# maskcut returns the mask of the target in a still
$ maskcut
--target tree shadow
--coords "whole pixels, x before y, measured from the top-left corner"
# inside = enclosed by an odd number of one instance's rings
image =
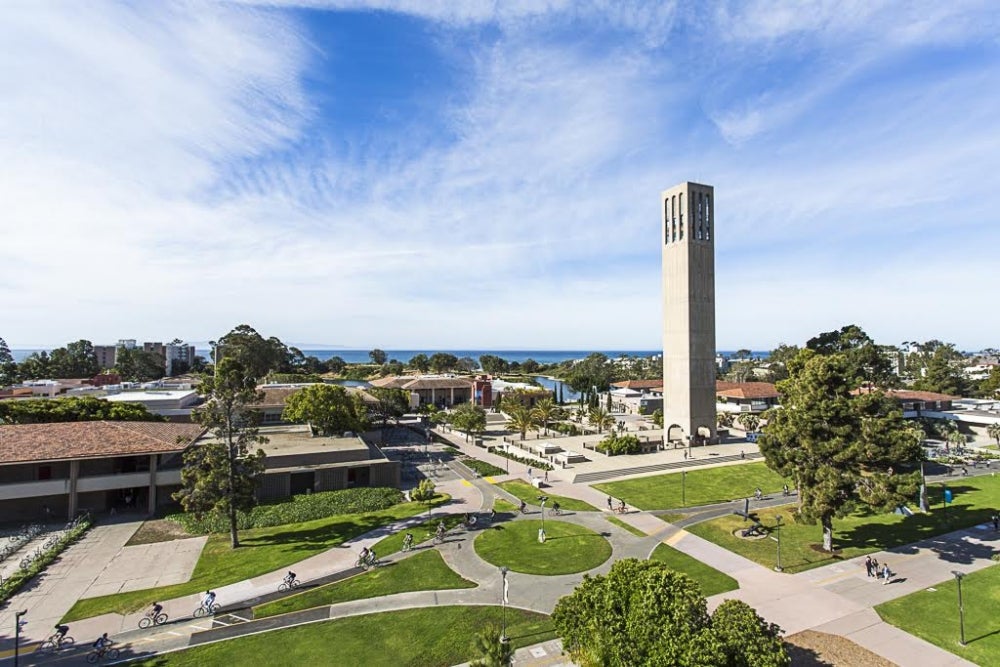
[[[791,660],[792,667],[835,667],[834,663],[823,660],[818,652],[814,649],[800,646],[785,642],[785,648]]]

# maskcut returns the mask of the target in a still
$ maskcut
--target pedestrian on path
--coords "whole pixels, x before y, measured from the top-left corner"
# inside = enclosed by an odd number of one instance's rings
[[[868,577],[873,577],[873,564],[872,559],[870,555],[866,556],[865,564],[866,572]]]
[[[544,475],[544,481],[547,482],[548,482],[548,470],[545,470]]]
[[[1000,531],[1000,514],[995,512],[991,517],[995,531]]]
[[[883,568],[882,573],[884,578],[883,585],[888,584],[892,575],[889,567],[887,563],[883,564]]]
[[[878,562],[876,558],[872,558],[872,566],[873,576],[878,577],[881,570]]]
[[[532,477],[532,468],[529,466],[527,469],[527,476],[529,480],[530,481]]]
[[[613,500],[611,496],[609,495],[607,499],[607,504],[609,511],[613,511]]]

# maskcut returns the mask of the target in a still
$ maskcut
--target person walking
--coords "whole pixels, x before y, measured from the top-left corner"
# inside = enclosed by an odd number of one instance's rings
[[[995,532],[996,531],[1000,531],[1000,514],[995,512],[991,517]]]
[[[545,470],[544,473],[544,480],[547,484],[548,480],[548,470]]]
[[[607,504],[609,511],[613,511],[613,500],[611,496],[609,495],[607,499]]]
[[[867,576],[869,578],[873,576],[873,568],[872,559],[870,555],[868,555],[865,560],[865,565]]]
[[[884,563],[882,573],[884,578],[883,585],[887,585],[890,581],[892,574],[889,567],[887,563]]]

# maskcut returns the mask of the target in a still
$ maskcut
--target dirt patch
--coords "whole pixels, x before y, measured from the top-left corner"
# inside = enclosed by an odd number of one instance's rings
[[[897,665],[843,637],[811,630],[806,630],[784,638],[793,667],[898,667]]]
[[[127,543],[126,546],[131,546],[171,541],[178,539],[185,539],[193,537],[182,528],[178,523],[164,519],[152,519],[144,522]]]

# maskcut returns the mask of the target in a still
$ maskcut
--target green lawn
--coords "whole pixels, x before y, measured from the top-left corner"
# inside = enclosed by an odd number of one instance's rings
[[[403,540],[407,531],[413,535],[413,546],[419,545],[432,539],[436,533],[439,523],[443,520],[448,531],[462,525],[465,515],[451,514],[434,516],[406,530],[400,530],[384,538],[375,544],[374,548],[378,556],[382,557],[399,552],[402,547]]]
[[[418,502],[400,504],[383,511],[351,515],[337,515],[308,522],[240,531],[241,548],[234,550],[229,547],[229,535],[211,535],[207,541],[190,580],[181,584],[78,600],[61,621],[69,622],[106,613],[130,613],[139,610],[157,600],[162,601],[220,587],[269,572],[286,568],[292,564],[342,544],[351,539],[388,524],[426,511],[426,505]],[[442,504],[451,498],[442,493],[436,504]]]
[[[954,501],[946,510],[941,507],[942,489],[940,484],[931,485],[928,490],[932,508],[928,514],[918,513],[911,517],[895,514],[857,514],[834,521],[834,545],[839,551],[834,556],[814,548],[823,542],[820,525],[797,524],[790,521],[790,507],[760,510],[757,514],[765,526],[775,526],[775,515],[780,514],[784,520],[781,545],[783,566],[787,572],[797,572],[828,564],[835,560],[846,559],[872,552],[896,547],[988,521],[995,507],[1000,507],[1000,479],[988,476],[969,478],[956,478],[948,486],[954,494]],[[749,526],[738,516],[731,515],[690,526],[687,530],[768,567],[774,567],[776,559],[776,543],[769,539],[748,540],[734,536],[733,531]]]
[[[615,482],[595,484],[593,488],[610,495],[615,499],[624,499],[628,505],[645,510],[670,509],[710,504],[753,496],[755,489],[759,487],[766,493],[781,492],[785,480],[762,463],[750,463],[686,471],[682,499],[682,473],[678,472]]]
[[[611,556],[612,550],[610,543],[599,534],[584,527],[556,520],[545,520],[546,543],[538,543],[537,536],[542,522],[535,520],[522,520],[504,523],[485,531],[475,539],[474,546],[478,555],[488,562],[498,566],[506,566],[517,572],[541,575],[559,575],[586,571],[598,566]]]
[[[648,536],[644,532],[633,526],[612,515],[607,515],[606,518],[609,522],[625,530],[638,537],[642,538]]]
[[[662,562],[675,571],[685,574],[697,582],[701,587],[703,595],[709,596],[737,589],[739,585],[735,579],[666,544],[661,543],[656,547],[649,559]]]
[[[934,591],[925,589],[874,607],[883,620],[978,665],[1000,665],[1000,618],[995,611],[1000,603],[1000,567],[992,566],[966,576],[962,583],[966,646],[959,645],[959,631],[957,584],[953,578],[934,586]]]
[[[548,496],[549,500],[545,507],[551,507],[553,503],[558,502],[563,510],[570,511],[598,511],[595,507],[584,501],[572,498],[550,494],[543,490],[538,489],[526,482],[519,480],[512,480],[498,484],[499,487],[530,505],[539,506],[538,496]]]
[[[254,618],[261,618],[289,612],[354,600],[385,596],[404,592],[470,588],[474,588],[478,585],[461,577],[447,566],[437,550],[430,549],[346,580],[311,589],[285,598],[254,607]]]
[[[499,514],[509,514],[513,516],[517,514],[519,510],[518,506],[498,497],[494,498],[493,509]]]
[[[476,658],[473,646],[476,634],[489,624],[501,625],[501,607],[469,606],[444,606],[386,612],[326,621],[258,634],[151,657],[131,664],[162,667],[227,667],[253,661],[265,664],[302,665],[363,665],[367,667],[421,667],[454,665]],[[548,616],[508,607],[506,614],[508,635],[513,646],[517,648],[552,639],[555,635]]]

